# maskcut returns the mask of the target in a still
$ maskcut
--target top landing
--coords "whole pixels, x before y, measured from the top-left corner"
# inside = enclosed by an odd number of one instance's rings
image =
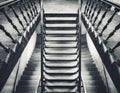
[[[78,7],[78,0],[44,0],[44,8],[45,12],[50,13],[77,13]]]

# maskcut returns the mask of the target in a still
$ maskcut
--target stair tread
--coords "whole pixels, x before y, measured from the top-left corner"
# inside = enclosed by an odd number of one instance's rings
[[[37,76],[38,75],[39,77],[40,71],[25,71],[23,75],[32,75]]]
[[[59,48],[64,47],[62,48],[67,47],[65,48],[70,47],[72,47],[70,48],[75,47],[76,47],[77,43],[76,42],[64,43],[63,44],[55,42],[45,42],[45,45],[48,47],[61,47]]]
[[[76,17],[77,15],[77,13],[45,13],[45,17]]]
[[[66,27],[62,26],[64,27],[60,26],[62,27],[44,27],[48,30],[76,30],[76,27]]]
[[[77,21],[75,20],[68,20],[64,19],[60,20],[61,19],[56,19],[50,20],[52,19],[49,19],[45,20],[45,23],[50,24],[57,24],[55,23],[64,24],[69,24],[67,23],[72,24],[77,23]]]
[[[23,78],[30,79],[28,78],[35,80],[33,79],[39,80],[40,75],[39,74],[33,75],[26,75],[26,74],[22,76],[22,80]]]
[[[37,86],[35,85],[33,86],[21,86],[17,87],[17,91],[19,91],[20,92],[21,90],[21,92],[22,93],[22,91],[26,91],[27,92],[29,93],[29,91],[34,91],[34,93],[37,89]]]
[[[61,24],[57,23],[59,24],[55,23],[57,24],[45,24],[47,28],[48,27],[64,27],[62,28],[69,27],[76,27],[76,24],[68,24],[70,23],[66,24]]]
[[[74,80],[78,78],[78,72],[77,74],[72,75],[68,75],[64,76],[66,75],[63,76],[59,75],[55,76],[57,75],[52,76],[47,74],[44,74],[45,78],[45,79],[50,80],[59,80],[57,81],[62,80]]]
[[[66,54],[71,54],[72,53],[73,54],[77,52],[77,49],[75,48],[70,48],[66,49],[62,48],[53,48],[55,49],[51,48],[45,48],[46,53],[49,53],[47,54],[52,53],[54,54],[55,53],[61,54],[59,53]]]
[[[68,88],[64,88],[66,87],[60,88],[62,87],[58,88],[55,88],[51,89],[47,87],[45,87],[46,91],[50,92],[54,92],[58,93],[59,92],[64,92],[62,93],[67,92],[76,92],[77,91],[77,87],[71,88],[72,87]]]
[[[51,30],[46,30],[45,33],[48,34],[59,34],[57,35],[61,34],[65,35],[69,34],[73,35],[71,34],[76,34],[78,32],[73,30],[69,31],[64,31],[58,30],[54,31],[56,30],[49,31]],[[69,40],[67,39],[72,39],[72,40],[76,39],[76,36],[67,37],[61,36],[62,37],[57,37],[55,38],[55,36],[53,37],[49,37],[51,36],[47,37],[49,36],[47,34],[46,39],[49,38],[47,39],[51,38],[50,39],[54,38],[56,39],[62,39],[63,38]]]
[[[66,68],[62,69],[64,68],[60,69],[56,68],[55,70],[55,68],[53,69],[49,68],[45,68],[45,72],[51,74],[69,74],[76,73],[77,72],[79,68],[75,67],[76,68]]]
[[[45,58],[48,60],[60,60],[58,61],[63,60],[76,60],[78,55],[65,55],[67,56],[61,55],[45,55]]]
[[[46,82],[46,85],[49,86],[75,86],[76,84],[76,82]]]
[[[58,25],[58,23],[61,24],[67,24],[65,23],[69,24],[67,23],[71,24],[75,23],[73,24],[77,23],[76,18],[77,17],[46,17],[45,23],[48,23],[49,25],[50,21],[52,25],[53,24],[57,23]]]
[[[68,68],[72,67],[76,67],[78,63],[77,61],[65,62],[67,63],[63,62],[54,62],[46,61],[44,62],[45,66],[52,68],[58,68],[63,67],[61,68],[70,67]]]

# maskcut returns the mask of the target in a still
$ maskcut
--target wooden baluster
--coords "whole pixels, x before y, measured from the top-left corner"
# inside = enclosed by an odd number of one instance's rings
[[[91,23],[95,14],[95,12],[98,6],[99,2],[96,2],[96,4],[94,8],[90,18],[90,21]]]
[[[100,5],[98,6],[100,6],[98,12],[97,10],[97,15],[95,17],[94,21],[92,23],[93,27],[95,24],[96,20],[97,20],[100,13],[102,9],[102,3],[100,1]]]
[[[90,17],[92,16],[90,16],[94,6],[95,2],[96,1],[92,1],[92,2],[89,13],[88,14],[88,20]]]
[[[87,15],[87,11],[89,7],[89,5],[91,1],[89,0],[88,1],[88,2],[85,13],[86,17]]]
[[[116,8],[114,12],[112,15],[109,19],[106,24],[103,28],[100,34],[98,35],[102,36],[103,33],[108,26],[112,21],[114,17],[118,11]]]
[[[8,48],[0,42],[0,46],[8,53],[9,53],[10,49]]]
[[[8,21],[13,27],[17,32],[20,37],[21,35],[21,34],[18,29],[16,25],[13,23],[12,19],[10,19],[10,18],[4,10],[2,10],[0,11],[4,14]]]
[[[116,31],[120,29],[120,22],[115,28],[109,35],[106,39],[105,41],[106,43],[108,39],[112,37],[115,33]]]
[[[89,15],[89,12],[91,9],[92,4],[93,0],[91,0],[88,5],[87,13],[86,17],[87,15],[87,19]]]
[[[116,48],[120,47],[120,40],[111,50],[110,48],[110,52],[114,52],[114,51]]]
[[[11,39],[13,43],[16,43],[16,39],[15,41],[14,39],[11,35],[11,34],[7,32],[8,31],[4,28],[5,27],[0,24],[0,28],[6,35],[7,36]]]
[[[36,12],[34,5],[32,0],[30,1],[30,5],[31,5],[34,16],[35,17],[37,13]]]
[[[99,21],[97,26],[96,29],[96,31],[101,24],[107,13],[110,8],[110,6],[107,6],[105,9],[105,11],[102,16],[100,21]]]
[[[25,29],[25,28],[23,24],[18,15],[12,6],[9,7],[12,9],[12,10],[15,16],[18,20],[23,29],[24,31]]]
[[[87,0],[85,7],[84,14],[86,15],[87,8],[90,0]]]
[[[24,14],[24,13],[21,7],[21,4],[19,2],[18,7],[19,9],[21,14],[22,14],[23,19],[25,20],[27,26],[29,24],[25,15]]]
[[[91,0],[90,1],[87,8],[86,12],[86,16],[88,16],[88,13],[90,9],[90,6],[92,2]]]
[[[35,2],[35,0],[32,0],[33,3],[35,8],[36,14],[38,14],[38,12]]]
[[[31,5],[29,3],[32,1],[26,0],[26,3],[30,12],[31,16],[31,19],[34,19],[34,14],[31,8]]]
[[[31,17],[26,6],[25,2],[22,2],[22,4],[25,10],[30,22],[32,21]]]

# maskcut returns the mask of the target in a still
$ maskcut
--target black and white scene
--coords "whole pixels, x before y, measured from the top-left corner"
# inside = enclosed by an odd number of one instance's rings
[[[0,93],[120,93],[120,0],[0,0]]]

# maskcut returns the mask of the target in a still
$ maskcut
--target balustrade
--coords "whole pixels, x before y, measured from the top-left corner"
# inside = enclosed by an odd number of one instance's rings
[[[0,73],[3,73],[0,76],[0,92],[4,86],[4,85],[8,78],[12,70],[17,63],[19,58],[22,53],[22,52],[27,44],[30,38],[34,32],[38,24],[39,24],[40,18],[39,0],[15,0],[17,1],[11,0],[6,0],[8,1],[1,2],[0,7],[0,15],[1,13],[0,20],[0,32],[1,30],[0,37],[0,54],[1,52],[0,61]],[[4,53],[3,55],[7,54],[5,55],[7,56],[2,56],[2,53]],[[5,64],[3,65],[1,64]],[[5,65],[6,64],[6,67]]]
[[[85,5],[84,12],[82,14],[82,20],[96,48],[101,57],[101,58],[109,73],[118,91],[120,92],[120,88],[118,82],[120,82],[120,78],[117,77],[120,77],[119,66],[113,66],[114,64],[119,63],[120,53],[118,52],[120,48],[120,35],[119,37],[120,29],[120,19],[119,21],[120,16],[118,15],[120,10],[120,6],[113,3],[109,1],[103,0],[87,0]],[[116,73],[114,76],[113,73]],[[117,69],[114,69],[115,68]]]

